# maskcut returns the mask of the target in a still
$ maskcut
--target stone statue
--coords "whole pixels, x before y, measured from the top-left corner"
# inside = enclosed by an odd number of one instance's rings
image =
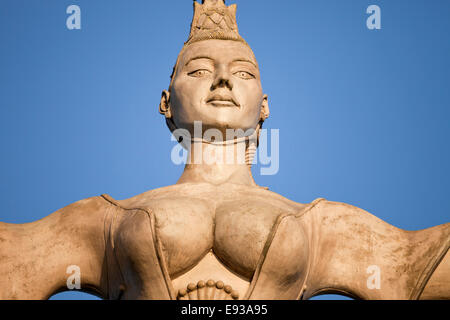
[[[202,4],[194,1],[194,15],[189,38],[178,57],[168,90],[163,92],[159,108],[170,129],[188,151],[190,159],[207,159],[224,151],[245,150],[245,161],[219,162],[190,161],[176,185],[149,191],[126,200],[116,200],[107,195],[94,197],[71,204],[36,222],[19,225],[0,223],[0,299],[45,299],[67,288],[67,267],[73,265],[80,267],[81,290],[108,299],[304,299],[323,293],[336,293],[362,299],[450,299],[450,223],[419,231],[406,231],[390,225],[361,209],[347,204],[319,199],[307,204],[296,203],[257,185],[252,178],[250,164],[262,124],[269,116],[268,98],[262,91],[258,64],[250,47],[238,33],[235,5],[226,6],[223,0],[204,0]],[[200,138],[194,133],[197,120],[202,122],[202,134],[213,128],[224,135],[229,128],[253,133],[222,141]],[[369,270],[379,270],[378,284],[370,285]]]

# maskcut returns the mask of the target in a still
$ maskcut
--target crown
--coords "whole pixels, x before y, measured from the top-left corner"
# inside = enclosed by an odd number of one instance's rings
[[[195,0],[194,1],[194,14],[189,37],[185,44],[186,45],[199,41],[212,39],[240,41],[246,44],[245,40],[239,35],[236,19],[236,12],[237,6],[234,4],[227,7],[224,0],[202,0],[202,5]]]

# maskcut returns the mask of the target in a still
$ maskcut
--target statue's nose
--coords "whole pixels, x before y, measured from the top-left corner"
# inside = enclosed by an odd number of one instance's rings
[[[222,87],[226,87],[230,90],[234,89],[233,88],[233,84],[231,80],[230,76],[228,72],[225,68],[222,67],[218,68],[217,73],[214,79],[214,81],[211,87],[211,91],[213,91],[218,88]]]

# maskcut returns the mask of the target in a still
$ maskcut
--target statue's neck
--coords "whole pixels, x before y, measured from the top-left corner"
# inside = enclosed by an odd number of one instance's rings
[[[217,185],[226,183],[230,183],[257,186],[251,174],[251,168],[248,164],[248,151],[249,143],[247,139],[242,139],[226,143],[208,143],[202,140],[196,141],[191,141],[190,147],[188,151],[188,161],[185,167],[184,171],[177,184],[184,183],[209,183]]]

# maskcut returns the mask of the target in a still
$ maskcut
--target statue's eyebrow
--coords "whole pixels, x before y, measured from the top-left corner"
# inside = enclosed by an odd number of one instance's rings
[[[248,59],[242,58],[237,59],[233,60],[233,62],[246,62],[251,64],[256,68],[258,68],[258,66],[252,61]]]
[[[197,57],[192,58],[184,65],[186,66],[191,62],[195,60],[204,59],[214,60],[210,57],[206,56],[199,56]]]

